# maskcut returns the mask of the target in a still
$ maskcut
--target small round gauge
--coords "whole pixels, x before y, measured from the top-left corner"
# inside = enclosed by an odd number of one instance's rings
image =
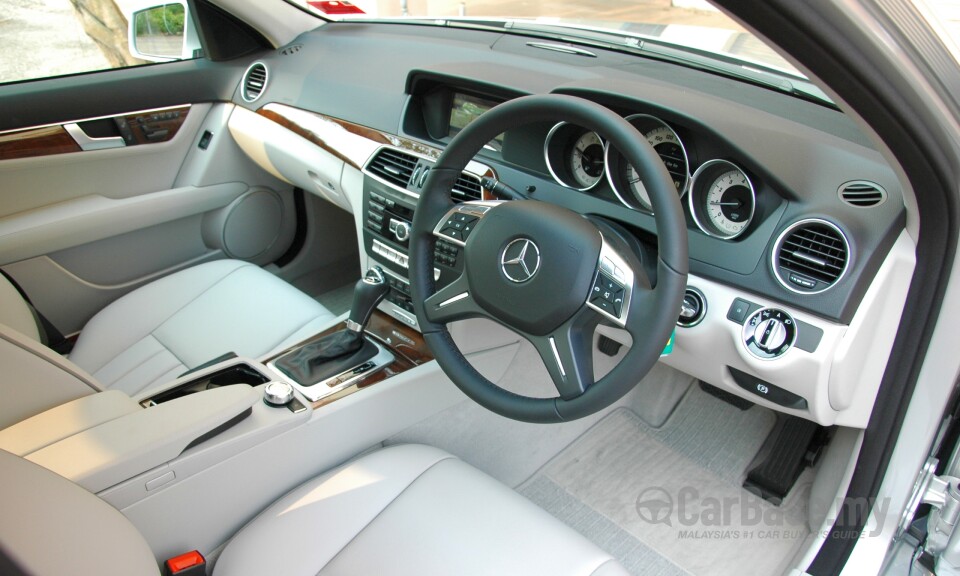
[[[594,187],[603,177],[605,170],[604,143],[596,133],[572,124],[561,122],[551,129],[545,141],[544,152],[548,169],[557,182],[567,187],[579,190],[588,190]]]
[[[568,161],[574,179],[581,188],[591,188],[602,178],[604,171],[603,143],[598,135],[593,131],[585,133],[574,142]]]
[[[679,195],[682,197],[686,190],[689,179],[688,170],[688,158],[683,143],[674,130],[660,119],[649,115],[639,114],[628,117],[627,121],[636,127],[658,154],[671,177]],[[606,155],[608,170],[608,179],[616,194],[624,204],[630,207],[652,212],[652,204],[645,186],[637,171],[625,159],[620,152],[607,145]]]
[[[742,234],[748,227],[753,217],[755,206],[755,194],[752,184],[744,171],[732,163],[724,160],[711,160],[703,164],[694,174],[689,199],[691,214],[698,227],[708,235],[724,239],[732,239]]]

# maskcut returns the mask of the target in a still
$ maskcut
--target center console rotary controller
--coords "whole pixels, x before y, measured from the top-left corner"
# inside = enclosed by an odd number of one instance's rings
[[[779,357],[786,353],[795,343],[797,335],[796,321],[786,312],[775,308],[762,308],[751,314],[743,326],[742,333],[742,340],[748,351],[754,356],[763,360],[771,360]]]

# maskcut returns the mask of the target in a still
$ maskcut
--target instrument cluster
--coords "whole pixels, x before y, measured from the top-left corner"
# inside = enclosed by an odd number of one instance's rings
[[[706,235],[725,240],[733,240],[748,230],[752,221],[756,204],[755,188],[749,176],[741,167],[726,159],[708,159],[695,168],[685,144],[674,128],[656,116],[645,114],[634,114],[626,118],[655,150],[672,179],[678,195],[686,200],[692,220]],[[642,178],[619,151],[594,132],[571,123],[561,122],[550,128],[544,143],[544,156],[549,173],[558,184],[584,193],[596,189],[604,180],[619,202],[631,209],[652,214],[655,210]]]

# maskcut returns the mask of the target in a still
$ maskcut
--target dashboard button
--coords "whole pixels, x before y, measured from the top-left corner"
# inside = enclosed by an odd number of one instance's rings
[[[751,311],[756,305],[750,302],[740,298],[736,298],[729,309],[727,315],[727,319],[742,325]]]

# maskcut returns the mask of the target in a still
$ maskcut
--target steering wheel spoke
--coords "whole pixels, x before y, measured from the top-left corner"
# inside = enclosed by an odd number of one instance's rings
[[[561,398],[568,400],[582,395],[594,383],[592,353],[593,332],[600,318],[594,312],[584,307],[569,320],[556,330],[545,336],[527,337],[538,351],[545,366]]]
[[[481,316],[485,316],[483,309],[479,306],[471,294],[469,282],[465,273],[459,276],[455,281],[440,290],[425,300],[424,305],[424,310],[430,322],[448,323],[453,321]]]
[[[621,327],[626,327],[630,316],[631,302],[637,287],[636,280],[637,276],[626,260],[617,253],[608,240],[604,237],[591,289],[586,301],[586,305],[608,320]]]

